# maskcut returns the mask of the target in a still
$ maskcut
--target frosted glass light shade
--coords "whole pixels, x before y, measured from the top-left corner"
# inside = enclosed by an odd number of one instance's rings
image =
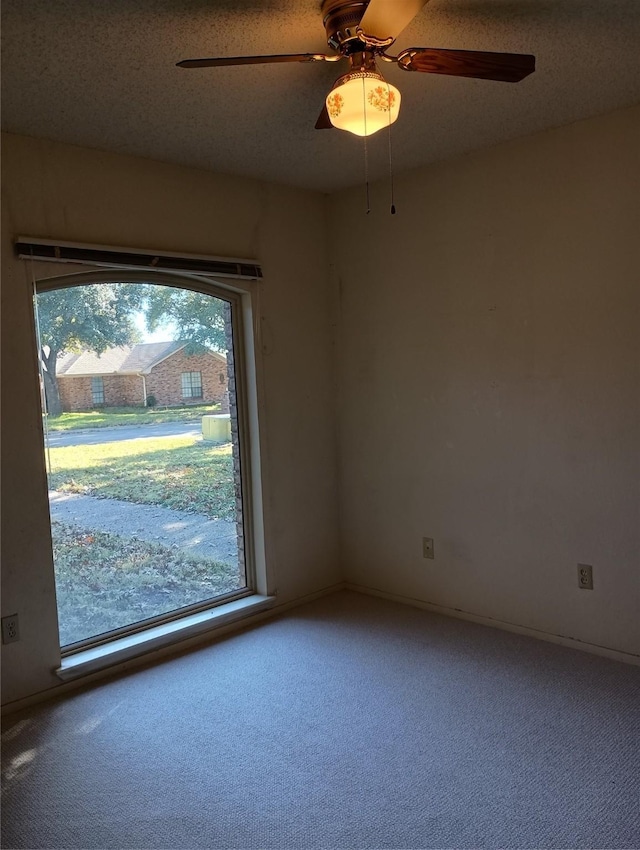
[[[329,118],[333,126],[361,136],[368,136],[395,122],[398,118],[401,98],[399,90],[387,82],[378,72],[368,71],[359,71],[347,74],[337,80],[326,99],[326,105]]]

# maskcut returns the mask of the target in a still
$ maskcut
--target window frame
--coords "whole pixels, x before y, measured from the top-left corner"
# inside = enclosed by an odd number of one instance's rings
[[[181,397],[184,399],[203,399],[203,391],[202,372],[200,371],[181,372]],[[198,394],[193,392],[194,388],[194,380],[193,376],[198,376],[195,387],[200,389]],[[189,395],[184,392],[187,384],[184,378],[188,378],[188,388],[190,391]]]
[[[105,405],[105,396],[103,376],[91,376],[91,387],[92,405]],[[101,396],[100,400],[95,399],[97,395]],[[97,390],[96,387],[100,387]]]
[[[87,271],[34,279],[34,294],[74,286],[118,282],[135,282],[184,288],[222,299],[230,304],[237,406],[237,428],[240,462],[245,580],[245,588],[129,625],[61,648],[62,665],[57,672],[62,679],[73,678],[84,673],[71,674],[69,670],[86,666],[85,656],[92,668],[109,666],[121,660],[123,639],[127,645],[124,654],[139,655],[136,644],[148,643],[150,651],[161,645],[170,645],[209,628],[245,616],[274,603],[274,577],[267,568],[263,513],[262,488],[261,437],[258,416],[258,370],[256,366],[253,316],[256,311],[256,282],[243,280],[230,283],[201,276],[160,271],[142,271],[138,269],[112,269]],[[113,661],[108,659],[110,646],[114,646]]]

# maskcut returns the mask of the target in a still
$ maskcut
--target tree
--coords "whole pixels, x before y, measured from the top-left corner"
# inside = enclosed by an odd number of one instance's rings
[[[133,313],[140,308],[145,289],[138,284],[116,283],[96,283],[58,289],[39,293],[36,297],[37,318],[39,329],[39,348],[48,414],[54,417],[63,413],[56,373],[57,358],[64,353],[90,350],[100,353],[113,346],[131,344],[140,340],[139,334],[133,321]]]
[[[175,339],[191,343],[186,353],[193,353],[204,348],[210,348],[222,352],[228,347],[225,326],[225,302],[218,298],[198,292],[186,289],[154,285],[145,286],[144,310],[147,327],[151,333],[168,321],[176,326]]]

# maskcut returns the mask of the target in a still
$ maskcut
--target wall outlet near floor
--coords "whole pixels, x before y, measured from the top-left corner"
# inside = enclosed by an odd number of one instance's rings
[[[577,564],[578,576],[578,584],[581,589],[586,589],[593,590],[593,568],[591,565],[583,564]]]
[[[423,557],[429,559],[434,559],[434,542],[433,538],[423,537]]]
[[[18,641],[19,639],[19,625],[18,614],[16,613],[2,618],[1,620],[2,632],[2,642],[5,644]]]

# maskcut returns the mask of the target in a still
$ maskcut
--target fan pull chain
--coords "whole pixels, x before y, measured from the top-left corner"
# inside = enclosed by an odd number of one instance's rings
[[[396,209],[394,201],[394,181],[392,161],[392,142],[391,119],[391,103],[389,99],[389,106],[388,139],[389,167],[391,200],[390,215],[396,215]],[[391,97],[391,92],[387,88],[389,97]]]
[[[365,81],[363,77],[362,81],[363,99],[363,105],[364,127],[365,131],[364,138],[364,151],[365,173],[366,199],[366,215],[370,214],[370,198],[369,175],[368,154],[367,131],[367,116],[366,109],[365,86]]]

